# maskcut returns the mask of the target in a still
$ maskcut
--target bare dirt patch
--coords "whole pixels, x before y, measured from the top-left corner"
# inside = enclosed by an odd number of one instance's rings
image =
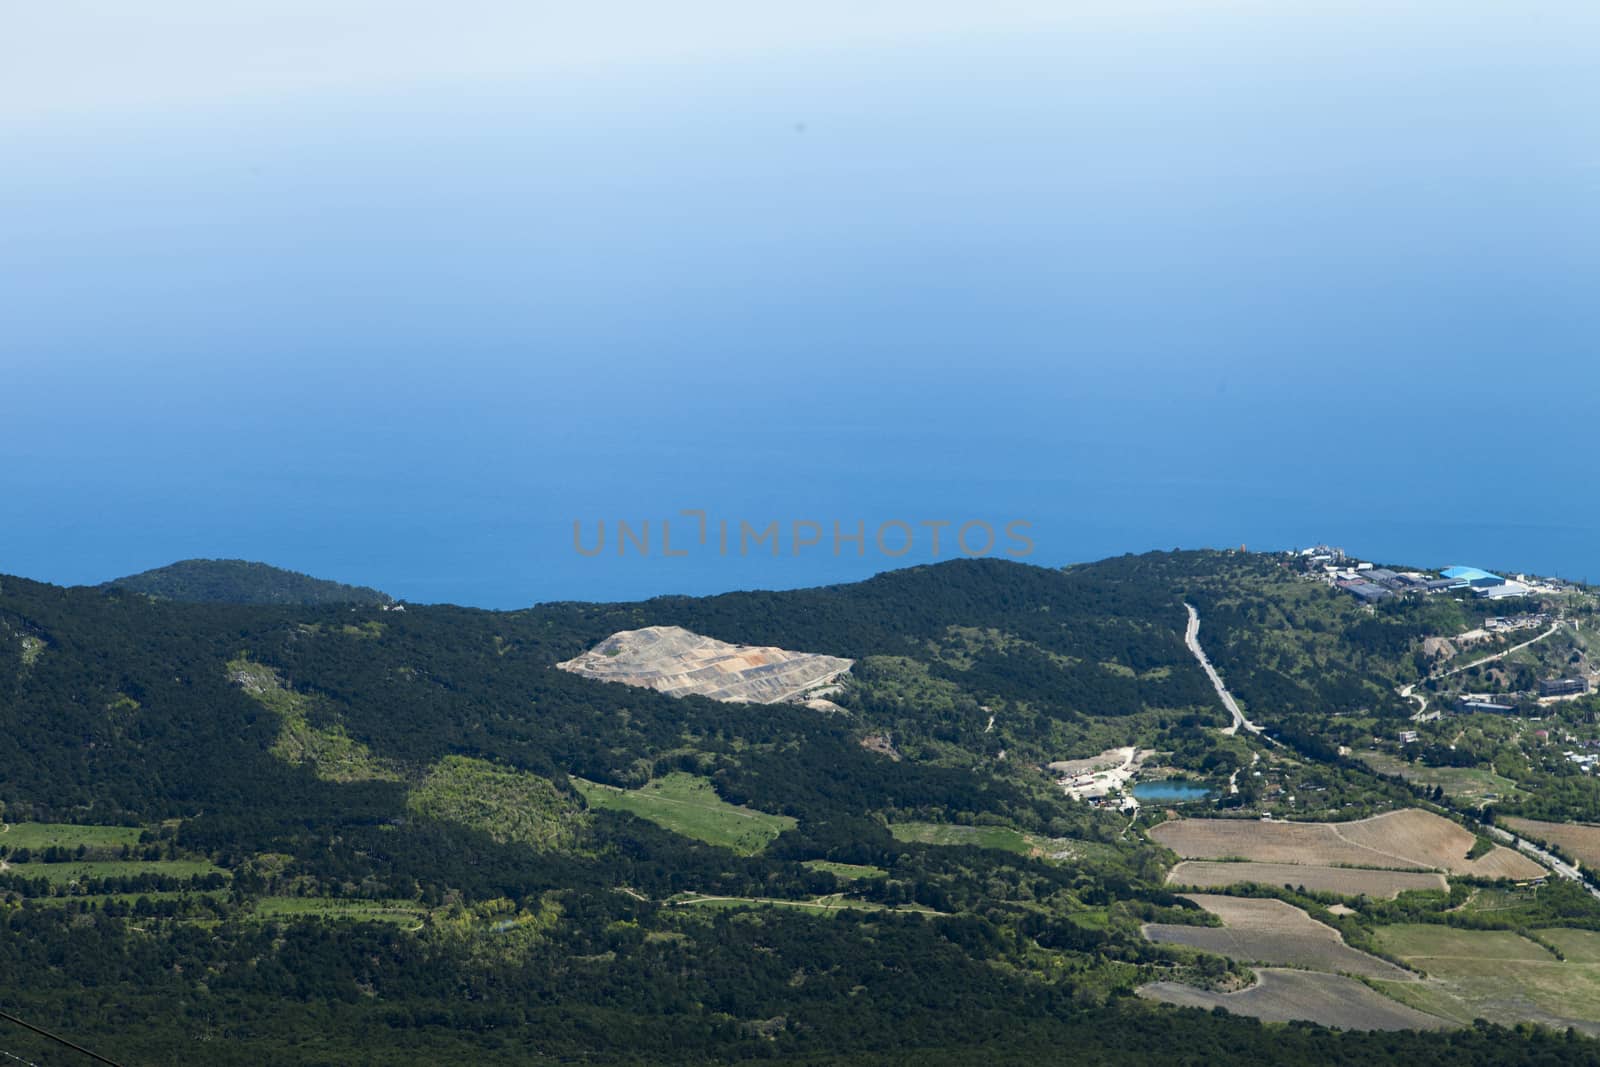
[[[887,757],[894,761],[899,761],[902,757],[893,744],[891,738],[888,734],[867,735],[860,739],[859,743],[863,748]]]
[[[1276,887],[1286,886],[1353,897],[1363,895],[1376,899],[1392,899],[1404,891],[1429,890],[1448,891],[1448,884],[1444,875],[1428,872],[1374,870],[1287,863],[1185,861],[1176,865],[1166,878],[1167,884],[1211,888],[1251,883]]]
[[[1187,897],[1224,921],[1221,928],[1148,923],[1143,930],[1149,940],[1198,948],[1245,962],[1285,965],[1399,981],[1413,977],[1403,969],[1345,944],[1338,931],[1311,918],[1305,911],[1278,900],[1241,898],[1196,893]]]
[[[853,660],[765,646],[732,645],[674,626],[658,626],[615,633],[584,654],[556,665],[560,669],[600,680],[651,688],[671,696],[698,695],[729,702],[773,703],[793,700],[838,678],[853,666]]]
[[[1213,1009],[1219,1006],[1230,1012],[1273,1022],[1304,1020],[1348,1030],[1437,1030],[1452,1024],[1391,1000],[1355,980],[1339,976],[1303,971],[1261,968],[1256,986],[1236,993],[1215,993],[1174,982],[1157,982],[1141,987],[1137,992],[1143,997],[1176,1005]]]
[[[1080,759],[1055,761],[1048,764],[1048,769],[1058,775],[1082,775],[1114,769],[1125,765],[1133,754],[1132,750],[1120,747],[1105,750],[1096,756]]]

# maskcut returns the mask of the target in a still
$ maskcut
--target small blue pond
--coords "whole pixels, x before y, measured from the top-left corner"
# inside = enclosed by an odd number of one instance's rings
[[[1211,794],[1206,786],[1179,779],[1169,779],[1136,783],[1132,791],[1134,796],[1142,802],[1185,802],[1203,799]]]

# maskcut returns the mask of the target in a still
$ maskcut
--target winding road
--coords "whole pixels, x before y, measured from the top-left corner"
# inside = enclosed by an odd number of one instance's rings
[[[1497,661],[1547,638],[1559,631],[1565,624],[1565,620],[1556,620],[1548,630],[1527,641],[1472,662],[1452,669],[1436,676],[1438,678],[1445,678],[1477,666]]]
[[[1185,642],[1211,681],[1220,699],[1233,717],[1233,724],[1223,729],[1224,734],[1235,735],[1241,727],[1265,741],[1277,745],[1275,740],[1262,734],[1262,727],[1247,720],[1202,649],[1198,639],[1200,620],[1197,610],[1185,601],[1189,617],[1185,635]],[[1528,855],[1560,877],[1576,882],[1600,900],[1600,889],[1577,868],[1529,841],[1491,824],[1482,823],[1471,813],[1462,812],[1491,837]],[[1559,630],[1564,623],[1558,620],[1546,631],[1528,641],[1438,676],[1445,677],[1470,667],[1497,660],[1547,638]],[[1413,697],[1409,686],[1401,690],[1401,696],[1421,699],[1426,709],[1426,698],[1419,694]],[[1237,772],[1229,786],[1236,788]],[[1442,805],[1454,810],[1452,805]]]
[[[1198,639],[1200,620],[1197,610],[1185,601],[1184,605],[1188,613],[1188,621],[1184,641],[1209,678],[1220,699],[1234,719],[1231,725],[1223,729],[1223,733],[1231,736],[1236,735],[1241,727],[1250,733],[1262,736],[1262,727],[1247,720],[1203,650]]]
[[[1487,663],[1495,662],[1547,638],[1558,632],[1564,626],[1564,620],[1556,620],[1549,629],[1529,640],[1517,645],[1438,674],[1431,675],[1423,681],[1439,680]],[[1414,721],[1421,721],[1427,710],[1429,700],[1425,694],[1415,692],[1416,685],[1422,683],[1412,683],[1398,689],[1398,694],[1403,698],[1419,701],[1419,709],[1412,717]]]

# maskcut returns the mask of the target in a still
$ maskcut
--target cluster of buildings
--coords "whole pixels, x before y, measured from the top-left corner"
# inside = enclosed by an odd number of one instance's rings
[[[1330,582],[1337,588],[1343,589],[1366,603],[1374,603],[1408,593],[1432,593],[1458,587],[1456,583],[1446,578],[1432,578],[1420,572],[1398,572],[1363,562],[1350,567],[1333,566],[1324,568]]]
[[[1455,589],[1470,589],[1475,595],[1491,599],[1525,596],[1534,591],[1532,586],[1523,581],[1510,579],[1474,567],[1454,566],[1441,571],[1442,579],[1452,583],[1446,588]]]
[[[1596,765],[1600,763],[1600,755],[1589,753],[1581,753],[1573,751],[1564,752],[1566,759],[1578,766],[1587,773],[1594,774]]]
[[[1551,621],[1551,617],[1547,612],[1492,618],[1485,621],[1482,628],[1489,634],[1504,633],[1547,626]]]
[[[1518,597],[1541,591],[1521,576],[1511,579],[1474,567],[1454,566],[1445,569],[1436,576],[1417,571],[1397,571],[1350,558],[1341,548],[1319,545],[1292,554],[1304,569],[1321,575],[1330,585],[1348,592],[1365,603],[1376,603],[1398,596],[1414,593],[1427,594],[1467,589],[1475,595],[1491,599]]]
[[[1052,763],[1048,768],[1061,773],[1056,782],[1070,799],[1087,801],[1092,806],[1099,807],[1114,803],[1124,812],[1136,811],[1139,805],[1132,792],[1132,784],[1142,766],[1143,759],[1151,753],[1130,746],[1106,751],[1093,759]]]

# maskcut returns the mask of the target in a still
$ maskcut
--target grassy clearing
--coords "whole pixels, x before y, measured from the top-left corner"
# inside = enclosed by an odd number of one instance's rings
[[[1101,853],[1115,853],[1110,846],[1072,840],[1051,838],[1023,832],[1009,827],[973,826],[920,822],[893,823],[889,828],[893,836],[899,841],[945,846],[966,846],[1000,850],[1020,855],[1061,860],[1084,860]]]
[[[1489,913],[1526,907],[1535,903],[1537,898],[1535,890],[1531,888],[1502,889],[1497,887],[1486,887],[1474,891],[1472,895],[1461,907],[1460,911]]]
[[[1565,954],[1567,962],[1582,965],[1600,965],[1600,932],[1586,930],[1563,928],[1538,930],[1539,935],[1558,947]]]
[[[821,860],[813,860],[802,863],[804,867],[833,874],[837,878],[849,880],[864,879],[874,879],[887,877],[889,871],[875,866],[850,864]]]
[[[21,638],[21,662],[24,669],[33,666],[47,646],[43,640],[33,635],[25,634]]]
[[[142,829],[138,827],[103,826],[45,823],[11,823],[0,836],[0,845],[14,852],[20,849],[40,850],[52,847],[74,849],[83,846],[93,850],[118,849],[124,846],[137,846]]]
[[[205,897],[221,900],[227,896],[228,890],[206,890],[194,891],[185,890],[181,891],[158,891],[105,894],[77,894],[55,897],[30,897],[30,907],[66,906],[69,902],[98,907],[110,903],[132,906],[142,899],[155,903]]]
[[[1511,931],[1474,931],[1433,924],[1403,924],[1381,928],[1377,933],[1380,944],[1388,951],[1405,958],[1448,960],[1465,962],[1494,974],[1498,964],[1510,962],[1557,962],[1547,949]]]
[[[849,910],[874,912],[882,911],[914,912],[926,915],[944,914],[918,905],[887,905],[851,899],[841,894],[832,894],[808,900],[793,900],[769,898],[712,896],[696,894],[686,894],[666,902],[669,906],[703,908],[726,910],[746,908],[782,908],[821,913],[837,913]]]
[[[718,796],[712,783],[703,777],[678,772],[650,782],[638,789],[631,791],[574,778],[574,782],[591,808],[629,812],[674,832],[745,855],[759,853],[773,838],[797,825],[794,819],[727,803]]]
[[[976,827],[963,825],[910,822],[891,825],[889,830],[897,840],[909,842],[948,846],[967,846],[993,849],[1025,855],[1032,850],[1028,835],[1010,828],[987,826]]]
[[[10,865],[8,873],[30,878],[45,878],[53,884],[63,884],[94,879],[119,878],[152,875],[184,879],[215,874],[227,875],[226,871],[206,861],[194,860],[163,860],[159,861],[122,861],[47,863],[33,862]]]
[[[463,824],[483,831],[501,843],[514,842],[550,849],[570,846],[583,822],[575,800],[557,790],[553,783],[537,775],[462,756],[448,756],[433,767],[425,780],[408,794],[407,809],[424,817]]]
[[[280,716],[280,732],[271,749],[272,754],[285,762],[296,765],[310,764],[318,777],[327,781],[346,782],[383,780],[396,782],[401,777],[398,771],[372,755],[367,747],[349,736],[340,723],[313,725],[309,716],[316,706],[314,698],[287,688],[272,668],[241,656],[227,662],[228,678],[254,700]]]
[[[335,921],[389,923],[409,928],[419,925],[428,913],[428,909],[411,901],[338,899],[317,897],[261,897],[253,903],[254,916],[261,920],[319,918]]]
[[[1481,768],[1447,767],[1431,767],[1409,763],[1390,754],[1373,751],[1359,753],[1361,760],[1378,773],[1401,776],[1407,781],[1429,789],[1440,788],[1452,799],[1480,806],[1487,801],[1514,797],[1518,793],[1517,782]]]
[[[1466,1024],[1479,1017],[1507,1025],[1526,1020],[1559,1028],[1571,1025],[1593,1034],[1600,1031],[1600,934],[1559,928],[1536,931],[1540,937],[1560,946],[1568,957],[1564,962],[1537,943],[1511,932],[1463,930],[1434,925],[1397,925],[1377,930],[1379,945],[1427,972],[1431,981],[1399,989],[1384,982],[1384,989],[1418,1007]]]

